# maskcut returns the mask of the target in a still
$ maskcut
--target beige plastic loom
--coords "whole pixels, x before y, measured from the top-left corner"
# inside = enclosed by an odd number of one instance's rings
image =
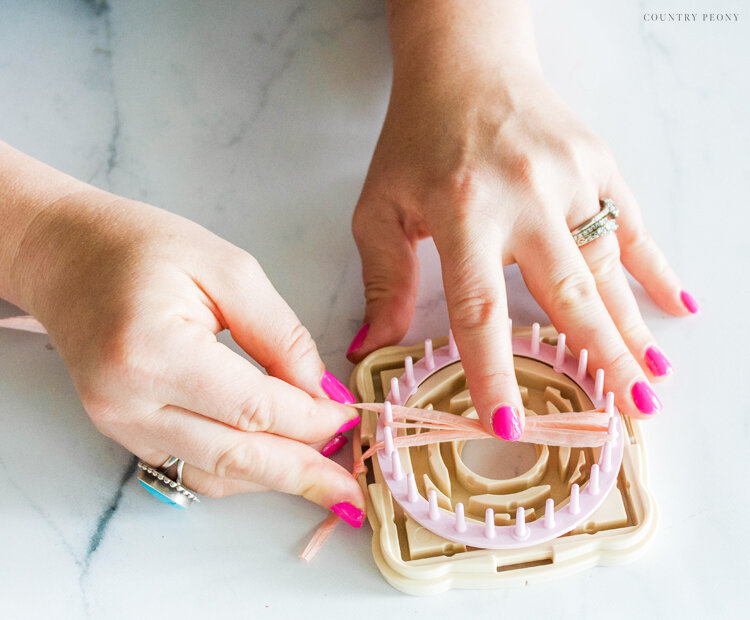
[[[367,497],[368,518],[373,529],[372,553],[379,569],[389,584],[408,594],[422,595],[438,593],[452,588],[483,589],[521,585],[550,579],[598,565],[612,565],[634,560],[643,551],[656,530],[657,514],[655,503],[646,486],[646,462],[639,422],[623,417],[623,427],[627,435],[618,482],[595,513],[569,533],[547,542],[515,549],[482,549],[469,547],[442,538],[412,520],[392,498],[375,457],[367,461],[368,472],[358,477]],[[526,523],[543,516],[546,499],[552,497],[556,504],[565,503],[574,484],[583,487],[599,453],[593,448],[571,448],[514,443],[509,445],[493,439],[464,442],[453,442],[409,448],[409,457],[421,494],[436,490],[440,508],[450,510],[460,501],[465,507],[467,519],[482,521],[487,507],[494,509],[496,525],[512,525],[517,506],[524,506]],[[515,356],[515,368],[527,415],[592,409],[590,399],[573,380],[540,361]],[[389,347],[373,352],[355,368],[349,385],[361,402],[383,402],[392,378],[403,374],[406,355],[416,360],[425,355],[422,345],[410,347]],[[420,385],[407,406],[437,409],[475,418],[462,367],[459,361],[434,373]],[[363,410],[360,429],[361,447],[355,444],[355,460],[375,441],[377,414]],[[556,346],[557,334],[551,326],[541,329],[541,341]],[[513,336],[528,337],[531,328],[513,328]],[[434,342],[442,347],[448,340]]]

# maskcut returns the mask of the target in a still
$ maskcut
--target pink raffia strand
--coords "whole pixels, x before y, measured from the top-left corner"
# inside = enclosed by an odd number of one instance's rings
[[[25,315],[23,316],[19,316],[0,319],[0,328],[5,328],[26,331],[35,333],[46,334],[46,329],[33,317],[29,315]]]
[[[568,412],[526,417],[523,434],[518,441],[546,445],[574,447],[600,447],[611,438],[608,431],[609,413],[602,409],[579,412]],[[393,448],[407,448],[444,442],[463,441],[495,437],[482,427],[479,421],[447,412],[392,405],[393,421],[389,426],[396,429],[416,429],[424,431],[409,435],[398,435],[393,438]],[[310,562],[335,528],[339,519],[334,513],[330,513],[317,530],[308,545],[299,557]],[[354,478],[368,471],[364,462],[385,446],[383,442],[376,442],[354,464],[352,474]],[[384,403],[357,403],[358,408],[379,413],[384,412]],[[359,433],[355,433],[354,442],[359,451],[360,441]],[[400,422],[396,420],[411,420],[411,422]]]

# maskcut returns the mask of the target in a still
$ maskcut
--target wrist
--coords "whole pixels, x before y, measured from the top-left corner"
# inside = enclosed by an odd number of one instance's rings
[[[531,12],[527,2],[515,0],[500,0],[493,2],[482,0],[468,0],[457,3],[452,0],[389,0],[388,5],[388,21],[393,59],[394,83],[404,80],[427,82],[446,74],[461,79],[479,79],[490,77],[494,80],[526,75],[542,75],[535,43]]]

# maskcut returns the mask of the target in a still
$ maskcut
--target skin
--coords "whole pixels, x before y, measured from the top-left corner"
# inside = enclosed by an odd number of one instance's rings
[[[192,222],[152,206],[114,196],[69,177],[0,143],[0,216],[4,224],[0,256],[0,296],[30,312],[45,326],[64,360],[84,406],[97,428],[148,463],[159,465],[169,454],[185,460],[184,483],[201,494],[215,497],[270,488],[302,496],[325,507],[346,501],[364,510],[363,493],[351,474],[307,444],[330,438],[357,411],[329,400],[320,385],[324,367],[311,336],[267,279],[257,260]],[[215,339],[224,328],[251,357],[266,369],[268,376]]]
[[[440,254],[449,315],[477,411],[489,430],[492,411],[506,403],[524,412],[513,370],[502,265],[518,261],[527,284],[575,353],[588,347],[591,368],[606,369],[606,389],[614,391],[621,411],[640,417],[628,392],[635,381],[652,379],[643,354],[655,341],[645,326],[621,268],[621,260],[663,309],[676,315],[689,314],[680,300],[680,284],[644,227],[639,210],[605,145],[580,123],[544,80],[536,57],[530,12],[523,1],[409,1],[387,3],[395,72],[389,109],[353,220],[353,230],[362,258],[370,330],[363,345],[349,356],[353,361],[404,336],[413,317],[418,278],[417,241],[432,235]],[[364,511],[363,491],[349,473],[307,445],[330,438],[356,411],[328,400],[319,384],[325,367],[310,336],[251,256],[193,223],[149,205],[114,196],[69,177],[0,143],[0,213],[4,236],[0,247],[0,295],[34,315],[47,328],[68,368],[82,402],[96,427],[145,461],[158,466],[169,454],[185,460],[184,482],[202,495],[217,496],[270,488],[297,494],[326,507],[345,501]],[[621,211],[619,230],[578,250],[568,231],[596,213],[602,196],[614,199]],[[224,329],[268,374],[217,341],[215,334]]]
[[[366,304],[364,323],[371,325],[363,345],[348,357],[356,362],[377,348],[397,342],[405,335],[414,313],[418,279],[417,240],[432,236],[439,253],[449,316],[475,406],[486,428],[492,431],[491,414],[502,404],[524,411],[513,368],[505,288],[501,266],[517,262],[528,287],[575,354],[587,347],[590,370],[605,369],[605,390],[614,392],[619,410],[634,417],[645,417],[635,406],[630,390],[636,381],[657,381],[644,362],[645,350],[656,342],[643,320],[622,268],[623,263],[661,308],[678,317],[690,314],[680,299],[681,284],[646,230],[637,204],[605,144],[577,119],[544,79],[536,53],[530,9],[524,1],[393,1],[387,3],[394,71],[389,108],[353,219],[353,231],[362,259]],[[569,231],[600,211],[599,198],[612,198],[620,209],[619,230],[578,249]]]

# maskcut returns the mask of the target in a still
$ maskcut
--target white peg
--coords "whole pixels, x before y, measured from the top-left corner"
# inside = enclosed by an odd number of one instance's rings
[[[424,345],[424,351],[425,367],[429,372],[435,368],[435,364],[433,352],[433,347],[431,339],[426,339]]]
[[[415,477],[411,472],[407,474],[407,498],[410,503],[416,502],[418,498],[418,492]]]
[[[611,392],[607,392],[605,399],[605,410],[611,417],[614,413],[614,393],[610,391]]]
[[[557,343],[555,360],[553,368],[559,372],[562,366],[565,354],[566,337],[564,333],[559,333]]]
[[[600,470],[606,473],[611,471],[612,467],[611,446],[611,441],[607,441],[602,448],[600,459]]]
[[[491,508],[487,508],[485,512],[485,537],[490,538],[495,538],[496,535],[495,524],[494,510]]]
[[[411,356],[407,356],[404,361],[405,367],[405,377],[407,386],[410,388],[414,387],[415,383],[415,378],[413,364],[413,360]]]
[[[394,377],[390,380],[391,394],[391,400],[393,404],[397,405],[401,405],[400,388],[398,378]]]
[[[458,357],[458,351],[455,340],[452,330],[449,330],[448,338],[449,354],[452,358]]]
[[[572,485],[570,495],[570,499],[568,509],[574,515],[580,513],[579,492],[579,486],[577,483]]]
[[[464,515],[464,508],[463,503],[457,503],[455,506],[455,528],[457,532],[462,533],[466,531],[467,527]]]
[[[532,355],[536,355],[539,353],[540,333],[540,327],[539,323],[533,323],[531,333],[531,351]]]
[[[384,442],[385,452],[386,456],[391,457],[394,451],[394,447],[391,427],[386,426],[384,429]]]
[[[600,491],[599,478],[599,468],[598,464],[594,464],[591,466],[590,479],[587,488],[588,492],[592,495],[598,495]]]
[[[576,381],[581,382],[585,378],[587,373],[588,356],[588,352],[585,348],[581,350],[579,356],[578,369],[576,375]]]
[[[403,472],[398,451],[394,450],[392,454],[392,476],[395,481],[400,481],[403,477]]]
[[[438,520],[439,516],[437,497],[437,493],[435,489],[428,490],[429,516],[430,520]]]
[[[603,396],[604,376],[604,369],[597,369],[595,377],[594,400],[596,404],[600,403]]]
[[[553,498],[548,498],[545,503],[545,507],[544,524],[545,529],[551,529],[555,527],[554,504]]]
[[[384,404],[384,422],[385,426],[389,426],[393,424],[392,405],[390,401],[386,400]]]
[[[516,521],[515,526],[513,532],[513,536],[517,539],[522,540],[528,537],[530,532],[529,528],[525,525],[525,511],[523,507],[519,506],[516,512]]]

